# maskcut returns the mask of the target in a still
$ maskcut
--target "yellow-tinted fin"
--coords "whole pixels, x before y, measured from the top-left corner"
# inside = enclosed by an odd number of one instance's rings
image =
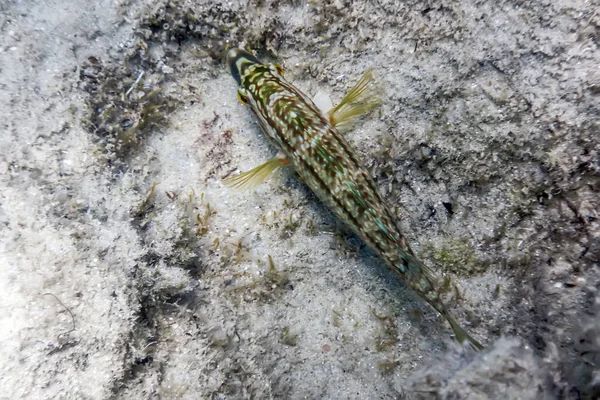
[[[288,160],[283,156],[278,155],[266,162],[250,170],[229,178],[223,180],[224,184],[239,190],[246,190],[255,188],[264,182],[274,171],[283,166],[289,165]]]
[[[382,102],[383,89],[376,78],[374,70],[371,68],[366,71],[358,82],[348,93],[336,107],[329,111],[330,122],[342,133],[349,131],[357,118],[380,106]]]
[[[483,345],[482,345],[465,331],[456,321],[453,317],[447,315],[447,319],[450,324],[455,335],[457,340],[462,344],[467,340],[471,348],[476,351],[480,351],[484,349]]]

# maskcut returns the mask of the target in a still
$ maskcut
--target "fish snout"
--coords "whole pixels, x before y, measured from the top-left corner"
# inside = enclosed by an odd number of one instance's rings
[[[252,65],[261,63],[256,57],[247,51],[239,48],[235,48],[228,51],[227,56],[227,63],[230,71],[232,75],[240,86],[244,75],[246,68]]]

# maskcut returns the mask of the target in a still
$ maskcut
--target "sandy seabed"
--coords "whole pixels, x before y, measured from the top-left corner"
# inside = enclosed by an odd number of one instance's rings
[[[0,1],[0,399],[290,398],[363,399],[591,399],[600,397],[600,101],[600,4],[596,1],[293,1]],[[236,85],[224,66],[224,49],[233,46],[252,47],[263,60],[282,64],[288,79],[310,95],[324,90],[337,102],[368,67],[375,67],[386,90],[382,108],[363,119],[347,137],[379,185],[413,248],[435,273],[449,309],[487,349],[477,354],[458,347],[447,324],[331,215],[290,170],[282,171],[254,191],[240,193],[224,186],[221,179],[260,164],[275,153],[246,109],[236,101]]]

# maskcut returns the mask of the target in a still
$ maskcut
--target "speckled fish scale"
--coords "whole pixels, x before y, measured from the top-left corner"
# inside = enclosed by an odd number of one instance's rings
[[[467,334],[448,313],[424,267],[418,260],[394,221],[373,180],[359,161],[347,142],[328,117],[324,115],[310,99],[283,78],[280,66],[261,64],[251,53],[235,48],[228,55],[228,62],[233,75],[240,85],[239,92],[240,102],[247,104],[271,142],[282,151],[288,163],[292,165],[302,179],[324,203],[386,262],[387,266],[398,273],[406,283],[429,303],[449,321],[457,337],[461,342],[467,340],[476,348],[480,349],[481,345]]]

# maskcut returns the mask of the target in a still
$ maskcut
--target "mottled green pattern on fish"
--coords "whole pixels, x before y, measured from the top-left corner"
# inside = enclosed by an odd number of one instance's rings
[[[398,273],[405,282],[448,320],[460,341],[467,339],[477,347],[482,347],[461,329],[448,313],[424,267],[418,260],[397,226],[376,185],[347,142],[330,121],[309,98],[283,78],[281,68],[276,65],[266,65],[261,63],[252,55],[242,50],[236,49],[229,52],[228,59],[232,73],[240,85],[239,94],[240,100],[249,106],[267,136],[284,154],[286,159],[295,169],[302,179],[324,203],[386,262],[387,266]]]

